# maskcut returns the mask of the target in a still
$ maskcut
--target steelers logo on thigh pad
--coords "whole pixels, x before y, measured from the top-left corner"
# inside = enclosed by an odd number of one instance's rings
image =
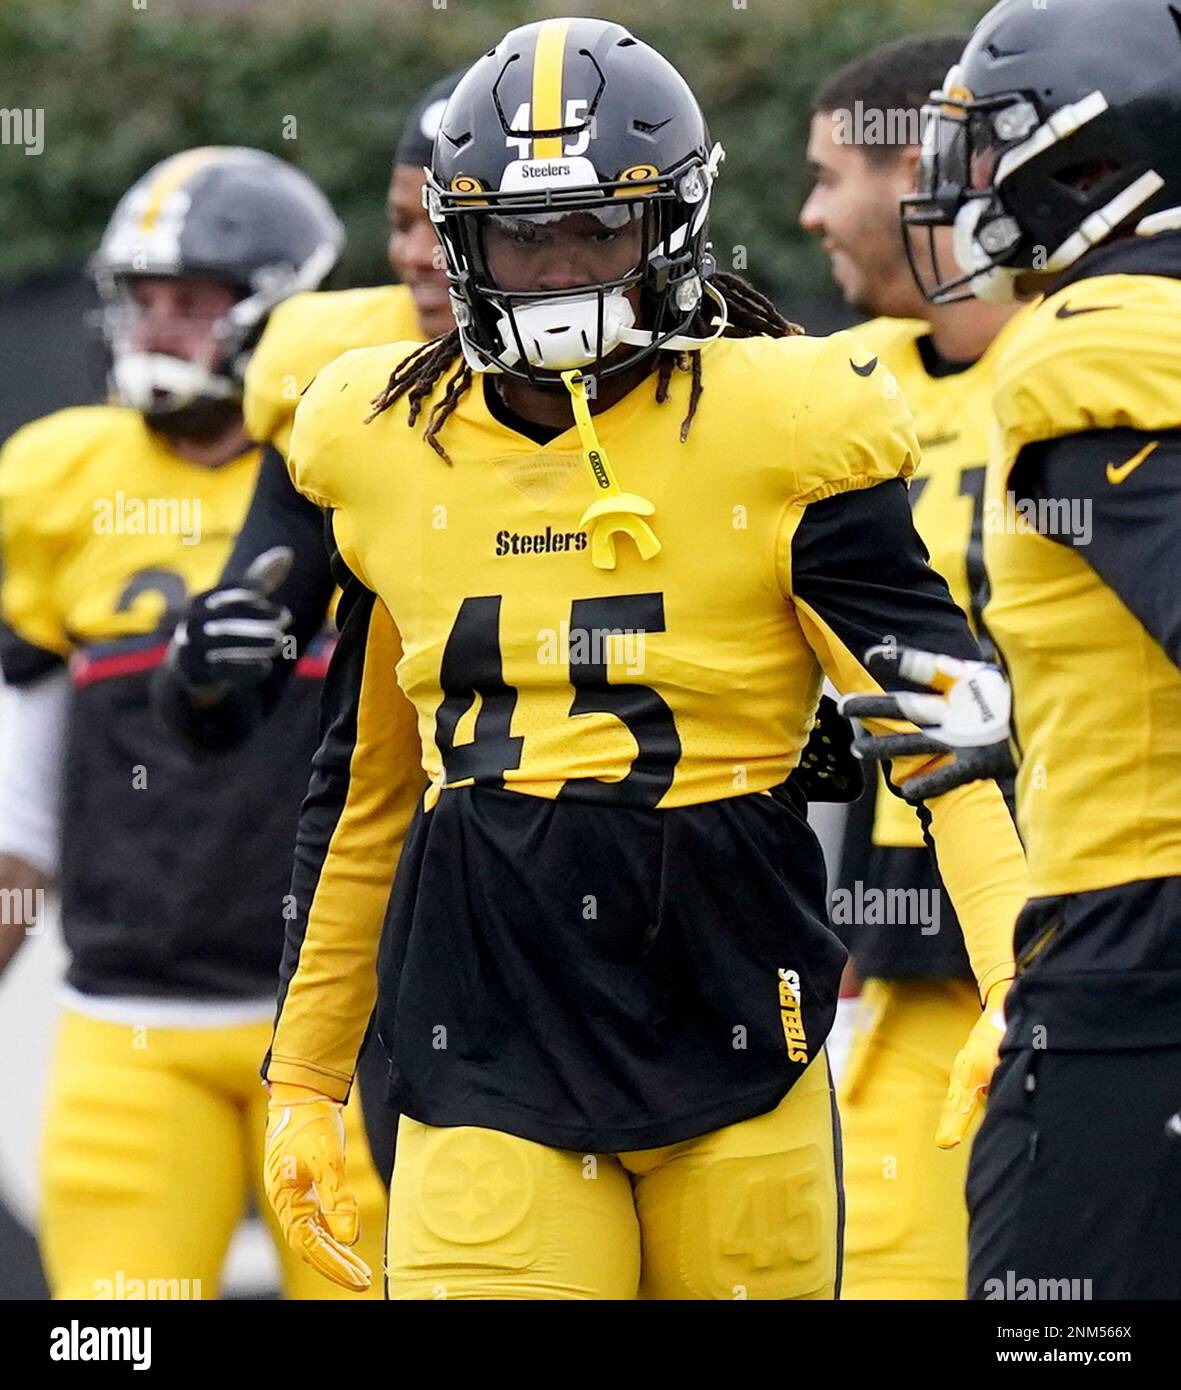
[[[452,1244],[483,1245],[509,1236],[520,1227],[532,1208],[536,1186],[533,1157],[519,1140],[493,1131],[465,1127],[440,1131],[431,1137],[424,1157],[420,1193],[420,1218],[436,1239]]]

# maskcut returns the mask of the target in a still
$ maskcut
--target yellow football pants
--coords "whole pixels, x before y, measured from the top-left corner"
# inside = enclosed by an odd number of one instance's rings
[[[846,1233],[843,1299],[963,1299],[966,1293],[967,1217],[964,1190],[974,1128],[956,1150],[937,1150],[934,1138],[954,1059],[981,1013],[974,985],[961,981],[889,981],[873,979],[865,981],[849,1059],[837,1088],[845,1155]]]
[[[607,1155],[559,1150],[493,1130],[474,1127],[432,1128],[402,1116],[391,1192],[388,1262],[390,1299],[602,1299],[607,1300],[832,1299],[835,1291],[840,1236],[833,1107],[826,1060],[822,1052],[775,1110],[699,1138],[662,1148]]]
[[[361,1209],[360,1253],[375,1271],[375,1285],[368,1295],[349,1294],[314,1271],[285,1243],[261,1186],[266,1097],[258,1070],[273,1031],[269,1022],[213,1028],[163,1028],[112,1024],[67,1011],[61,1021],[51,1077],[42,1160],[41,1248],[53,1296],[64,1300],[122,1296],[139,1286],[155,1297],[218,1297],[222,1264],[250,1194],[276,1243],[286,1296],[300,1299],[379,1298],[386,1195],[370,1158],[355,1094],[346,1111],[348,1174]]]

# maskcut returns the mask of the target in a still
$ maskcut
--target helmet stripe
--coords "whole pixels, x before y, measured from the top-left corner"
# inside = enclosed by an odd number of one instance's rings
[[[571,20],[564,18],[545,21],[538,35],[535,51],[532,81],[532,104],[531,125],[534,130],[552,130],[563,126],[563,71],[566,40]],[[536,159],[562,157],[562,136],[534,138],[532,155]]]
[[[184,185],[192,175],[225,153],[224,149],[217,147],[200,147],[180,153],[164,163],[153,183],[148,200],[141,218],[140,232],[148,232],[152,230],[169,196]]]

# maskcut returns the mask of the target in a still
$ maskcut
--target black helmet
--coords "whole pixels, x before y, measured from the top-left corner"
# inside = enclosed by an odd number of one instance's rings
[[[397,165],[407,165],[417,168],[430,166],[434,142],[449,98],[467,69],[459,69],[436,81],[418,100],[407,116],[399,136],[393,162]]]
[[[1003,0],[979,22],[962,57],[928,107],[918,193],[903,199],[902,219],[914,271],[928,300],[941,303],[970,294],[1000,302],[1012,300],[1018,275],[1058,276],[1092,247],[1118,234],[1150,235],[1181,225],[1181,6],[1164,0],[1056,0],[1042,8],[1023,0]],[[952,225],[958,271],[946,275],[938,263],[930,228]],[[930,258],[919,250],[926,231]]]
[[[549,20],[516,28],[466,72],[447,105],[436,140],[424,198],[445,250],[454,311],[466,360],[474,370],[502,371],[536,381],[557,381],[561,370],[579,366],[603,377],[659,349],[699,346],[704,339],[684,337],[706,294],[718,303],[717,334],[725,324],[725,303],[707,280],[713,269],[707,241],[708,208],[722,147],[712,145],[699,105],[685,81],[665,59],[618,24],[587,18]],[[501,290],[492,280],[483,247],[489,224],[555,221],[572,213],[589,214],[609,228],[640,221],[639,257],[628,272],[608,282],[546,292]],[[605,364],[621,343],[635,350]],[[638,289],[638,316],[626,292]]]
[[[344,229],[320,189],[300,170],[273,155],[245,147],[203,147],[182,152],[156,165],[122,197],[90,267],[104,305],[100,324],[110,358],[109,385],[117,397],[141,411],[153,426],[167,432],[200,436],[232,416],[240,400],[246,363],[273,307],[294,293],[318,288],[337,264],[344,244]],[[159,353],[136,351],[131,328],[135,312],[127,291],[129,280],[140,277],[210,276],[225,282],[240,296],[218,325],[219,355],[208,368]]]

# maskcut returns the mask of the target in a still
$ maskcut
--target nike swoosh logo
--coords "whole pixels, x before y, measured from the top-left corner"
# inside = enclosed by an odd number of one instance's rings
[[[1136,454],[1133,458],[1121,465],[1117,466],[1109,462],[1106,468],[1106,474],[1108,482],[1118,486],[1158,448],[1160,441],[1154,441]]]
[[[877,367],[879,359],[875,356],[866,364],[859,366],[850,359],[850,365],[855,373],[862,377],[869,377]]]
[[[1117,309],[1122,306],[1096,306],[1071,309],[1068,304],[1064,303],[1057,309],[1055,317],[1062,320],[1091,313]]]

